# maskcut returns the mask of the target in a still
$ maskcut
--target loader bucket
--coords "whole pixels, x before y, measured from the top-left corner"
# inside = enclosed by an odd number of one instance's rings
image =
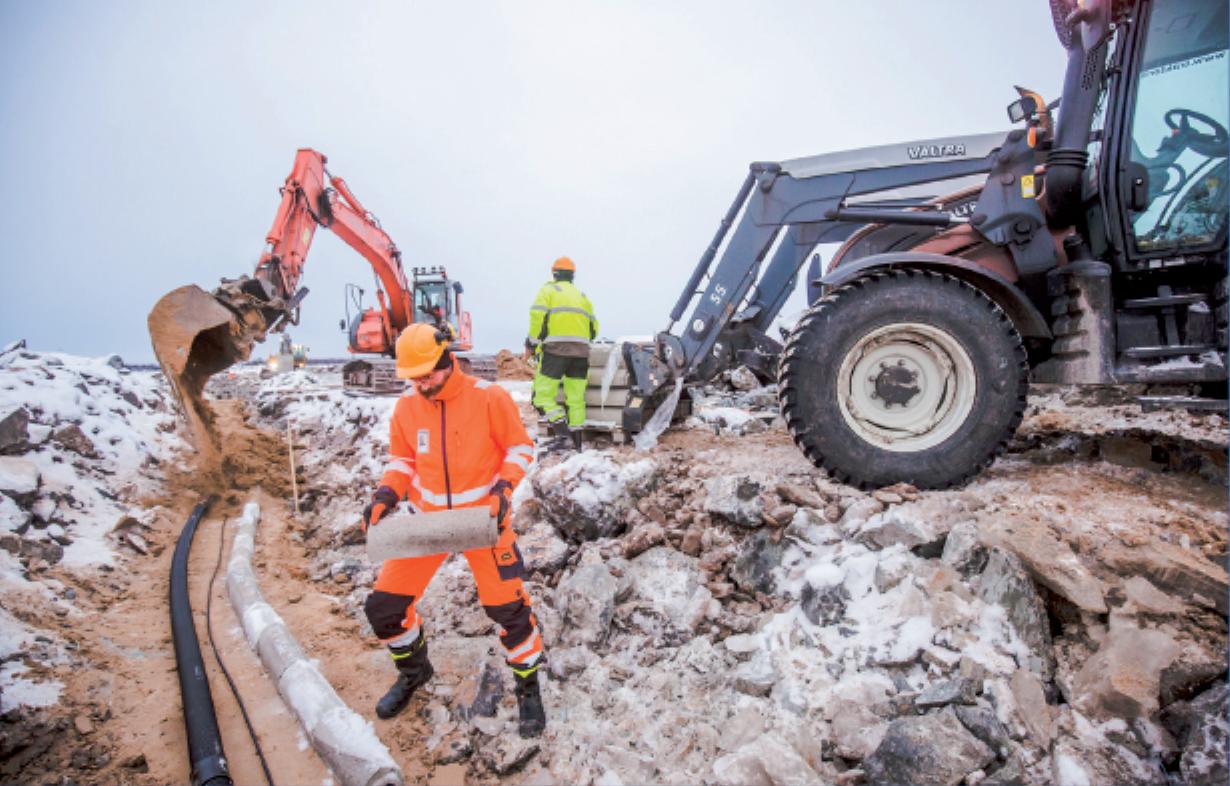
[[[154,352],[185,416],[196,431],[199,424],[209,425],[211,418],[201,398],[205,386],[212,375],[250,356],[254,341],[264,338],[266,323],[259,309],[240,300],[228,299],[229,307],[218,297],[192,284],[172,291],[159,300],[149,314],[147,321]]]

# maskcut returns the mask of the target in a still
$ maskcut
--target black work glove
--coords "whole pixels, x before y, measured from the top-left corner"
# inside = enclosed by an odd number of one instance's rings
[[[394,490],[387,486],[380,486],[373,495],[372,499],[363,510],[363,528],[365,532],[369,527],[378,523],[380,519],[390,511],[395,508],[399,501],[399,496]]]
[[[511,507],[512,485],[508,480],[501,479],[490,488],[491,500],[491,515],[496,518],[498,530],[502,533],[506,526],[506,521]]]

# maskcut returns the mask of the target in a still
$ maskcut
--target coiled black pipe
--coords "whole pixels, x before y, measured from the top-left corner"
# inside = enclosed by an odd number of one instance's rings
[[[180,683],[193,786],[232,786],[207,677],[194,625],[187,584],[187,562],[193,539],[200,520],[215,498],[211,496],[194,508],[177,542],[171,567],[170,600],[172,635]]]

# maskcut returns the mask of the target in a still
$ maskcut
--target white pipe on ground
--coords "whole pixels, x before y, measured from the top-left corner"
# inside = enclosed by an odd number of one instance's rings
[[[371,723],[351,710],[339,697],[317,668],[310,663],[284,622],[262,597],[252,566],[256,527],[260,517],[260,507],[250,502],[245,507],[233,540],[227,575],[228,594],[251,646],[255,649],[283,698],[299,719],[310,742],[343,786],[404,786],[403,775],[387,749],[377,736]]]

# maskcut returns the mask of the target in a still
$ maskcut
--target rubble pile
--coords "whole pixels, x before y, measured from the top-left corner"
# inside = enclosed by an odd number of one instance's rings
[[[37,574],[63,561],[70,565],[110,564],[110,555],[96,547],[102,536],[114,529],[118,541],[135,550],[143,549],[140,516],[131,505],[151,487],[149,474],[161,465],[161,442],[183,443],[174,436],[175,418],[167,393],[147,374],[133,374],[118,356],[96,359],[18,350],[0,355],[0,511],[0,559],[19,563],[21,575]]]
[[[771,389],[711,386],[697,393],[692,426],[648,453],[625,447],[541,457],[514,499],[519,543],[531,574],[528,586],[547,640],[550,678],[544,690],[551,722],[543,742],[517,740],[509,687],[463,560],[446,562],[421,605],[434,649],[463,673],[437,675],[422,712],[433,730],[426,752],[432,766],[464,764],[477,783],[516,778],[603,783],[946,783],[985,784],[1222,782],[1227,778],[1225,504],[1201,505],[1225,448],[1224,419],[1195,439],[1151,415],[1111,430],[1118,440],[1134,429],[1164,434],[1206,456],[1179,475],[1104,448],[1106,430],[1059,417],[1064,401],[1036,403],[1003,465],[960,490],[923,493],[905,484],[865,493],[829,481],[808,465],[781,431]],[[327,415],[313,420],[305,396],[277,410],[266,387],[255,399],[262,418],[294,417],[307,445],[309,491],[319,495],[308,524],[320,548],[313,579],[340,587],[344,608],[365,628],[361,604],[374,573],[355,544],[353,520],[379,474],[391,402],[329,395]],[[1076,458],[1108,484],[1164,490],[1189,502],[1128,514],[1033,482],[1053,464],[1038,435],[1067,427],[1072,442],[1101,446]]]

